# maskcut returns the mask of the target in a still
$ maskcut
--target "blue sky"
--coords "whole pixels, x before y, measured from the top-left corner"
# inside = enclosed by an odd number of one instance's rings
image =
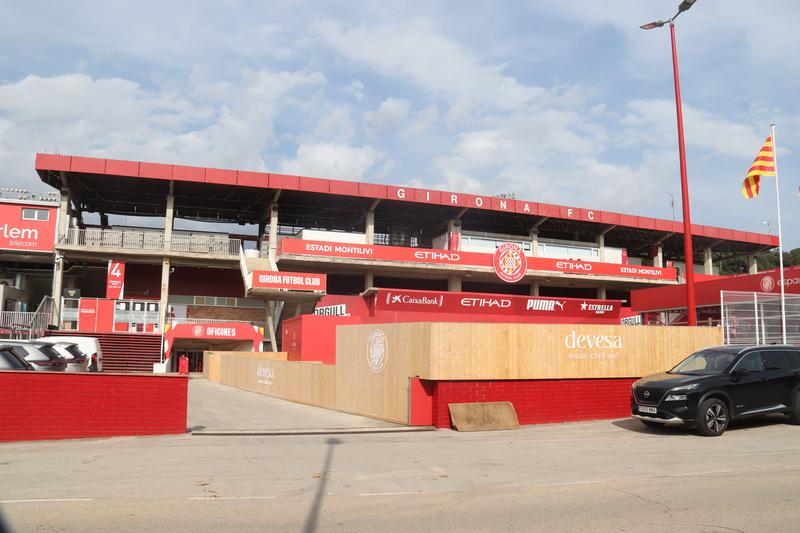
[[[672,73],[668,28],[642,32],[638,25],[674,14],[678,0],[501,2],[278,2],[5,2],[0,11],[0,184],[37,188],[32,157],[41,151],[261,170],[494,194],[514,192],[519,198],[671,218],[670,194],[680,195]],[[768,177],[758,200],[746,202],[739,192],[741,180],[769,130],[769,122],[777,122],[785,246],[800,247],[800,103],[800,45],[794,21],[800,20],[800,4],[792,1],[700,0],[677,24],[693,222],[775,233],[774,186]]]

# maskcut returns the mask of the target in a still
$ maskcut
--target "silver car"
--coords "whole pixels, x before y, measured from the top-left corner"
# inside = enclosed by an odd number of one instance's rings
[[[98,339],[93,337],[73,336],[65,336],[53,336],[43,337],[35,340],[42,342],[77,344],[80,351],[87,355],[90,360],[89,367],[89,371],[94,371],[101,372],[103,369],[103,357],[101,348]]]
[[[89,371],[90,361],[89,357],[79,349],[78,345],[74,343],[64,342],[54,342],[53,346],[59,354],[66,359],[67,365],[66,372],[85,372]]]
[[[11,346],[15,348],[15,352],[20,355],[33,366],[36,371],[64,371],[67,367],[67,363],[66,358],[59,354],[52,343],[44,343],[35,341],[15,340],[3,340],[2,345]]]

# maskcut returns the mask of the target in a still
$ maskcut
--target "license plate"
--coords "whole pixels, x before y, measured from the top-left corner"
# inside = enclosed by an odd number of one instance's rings
[[[638,408],[639,412],[644,413],[653,414],[657,414],[657,408],[653,407],[641,406],[641,404]]]

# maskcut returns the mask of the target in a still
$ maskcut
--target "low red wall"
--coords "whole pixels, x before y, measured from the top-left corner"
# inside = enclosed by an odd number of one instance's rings
[[[169,375],[0,371],[0,441],[43,440],[139,435],[177,434],[186,433],[188,377]]]
[[[448,381],[422,382],[433,385],[432,425],[439,428],[451,428],[448,404],[459,403],[509,401],[513,404],[521,425],[627,417],[630,413],[630,390],[635,378],[613,379],[526,380],[466,381]]]

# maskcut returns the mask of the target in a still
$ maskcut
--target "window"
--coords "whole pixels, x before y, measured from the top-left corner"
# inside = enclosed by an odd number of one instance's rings
[[[762,357],[760,352],[753,352],[744,356],[739,362],[734,369],[739,369],[748,370],[753,373],[760,372],[764,369]]]
[[[791,366],[795,368],[800,368],[800,351],[786,351],[787,354],[791,363]]]
[[[49,221],[49,209],[22,208],[22,220],[28,220]]]
[[[781,351],[762,351],[762,358],[765,370],[783,370],[789,368],[789,362],[785,352]]]

